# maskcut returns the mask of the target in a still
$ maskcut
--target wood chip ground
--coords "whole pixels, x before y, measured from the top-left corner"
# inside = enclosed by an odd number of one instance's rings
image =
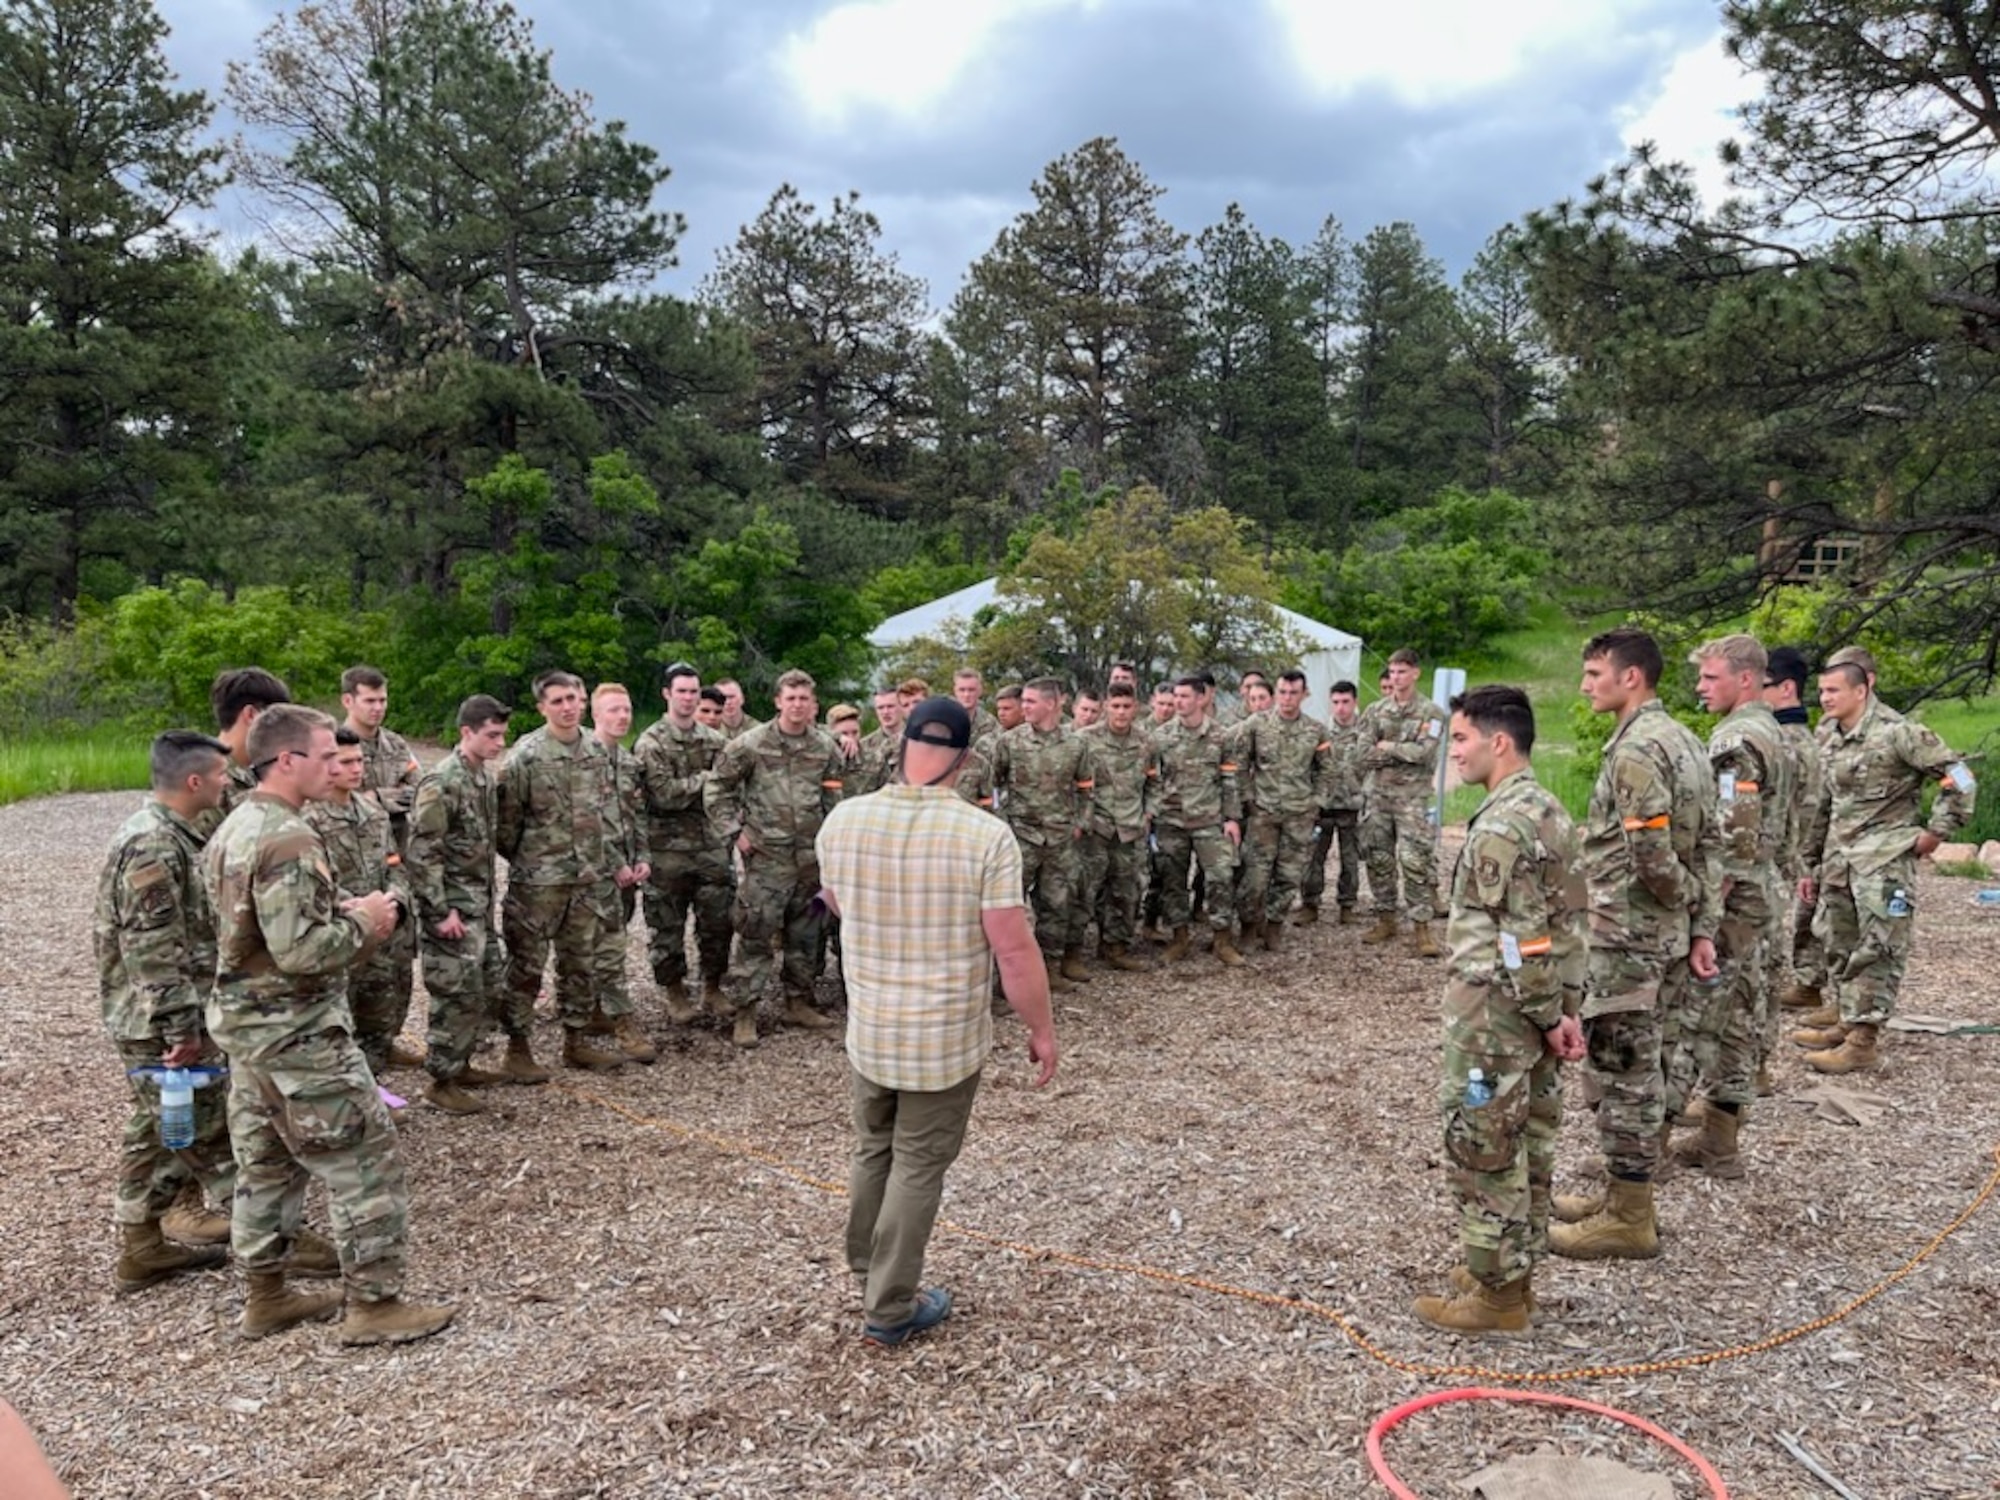
[[[1549,1265],[1538,1286],[1549,1318],[1530,1344],[1457,1343],[1414,1322],[1411,1296],[1438,1287],[1454,1257],[1435,1111],[1439,968],[1360,945],[1358,927],[1293,929],[1287,949],[1231,974],[1205,956],[1158,975],[1103,977],[1059,1003],[1063,1071],[1047,1091],[1032,1091],[1018,1028],[1004,1020],[964,1156],[950,1179],[941,1227],[929,1268],[958,1298],[950,1324],[901,1352],[867,1350],[840,1248],[845,1164],[844,1065],[837,1037],[782,1031],[746,1055],[712,1029],[671,1032],[634,951],[635,994],[664,1052],[657,1066],[494,1095],[503,1111],[468,1120],[412,1109],[404,1129],[414,1202],[410,1292],[460,1304],[449,1332],[404,1350],[343,1351],[325,1324],[253,1344],[232,1337],[242,1289],[225,1270],[114,1298],[109,1200],[125,1090],[98,1020],[87,916],[105,839],[136,799],[106,794],[0,808],[0,1119],[10,1203],[0,1263],[0,1382],[80,1497],[776,1496],[1363,1496],[1376,1492],[1362,1448],[1372,1418],[1421,1392],[1483,1379],[1405,1374],[1370,1357],[1330,1318],[1193,1286],[1220,1282],[1326,1309],[1399,1361],[1534,1371],[1658,1362],[1751,1343],[1840,1309],[1917,1254],[1982,1188],[2000,1145],[2000,1036],[1894,1037],[1876,1087],[1897,1107],[1874,1133],[1818,1123],[1797,1099],[1810,1078],[1789,1045],[1745,1135],[1751,1175],[1737,1184],[1684,1177],[1660,1189],[1664,1255],[1649,1264]],[[1921,1269],[1827,1330],[1713,1366],[1564,1383],[1555,1389],[1643,1414],[1701,1449],[1741,1497],[1828,1494],[1776,1441],[1791,1433],[1838,1479],[1869,1500],[2000,1496],[2000,1203],[1980,1212]],[[1390,1439],[1391,1459],[1418,1494],[1442,1497],[1484,1463],[1549,1446],[1673,1470],[1641,1437],[1560,1412],[1468,1403],[1416,1417]],[[2000,919],[1971,909],[1972,883],[1925,875],[1906,1009],[2000,1024]],[[1561,1142],[1564,1181],[1591,1157],[1589,1132],[1573,1113]],[[1156,1268],[1186,1283],[1076,1265],[1039,1250]]]

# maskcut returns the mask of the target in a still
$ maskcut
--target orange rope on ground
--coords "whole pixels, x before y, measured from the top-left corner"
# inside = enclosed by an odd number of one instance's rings
[[[1753,1341],[1703,1353],[1626,1364],[1582,1366],[1550,1372],[1514,1372],[1476,1364],[1430,1364],[1403,1359],[1376,1344],[1344,1314],[1315,1302],[1137,1263],[1113,1260],[1021,1242],[942,1218],[937,1226],[957,1236],[1030,1259],[1125,1276],[1302,1314],[1333,1324],[1354,1346],[1387,1368],[1426,1380],[1475,1380],[1491,1384],[1541,1386],[1697,1369],[1729,1362],[1782,1347],[1840,1323],[1899,1284],[1925,1264],[2000,1191],[2000,1147],[1993,1148],[1994,1167],[1969,1204],[1901,1267],[1828,1314]],[[834,1196],[846,1196],[846,1184],[812,1176],[772,1153],[701,1128],[643,1114],[587,1091],[558,1084],[558,1088],[639,1125],[705,1144],[721,1153],[759,1162],[800,1184]]]

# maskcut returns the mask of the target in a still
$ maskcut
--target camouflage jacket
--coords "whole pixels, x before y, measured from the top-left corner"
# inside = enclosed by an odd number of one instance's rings
[[[1437,764],[1445,742],[1446,720],[1441,710],[1427,698],[1415,694],[1407,706],[1399,705],[1392,696],[1379,699],[1363,710],[1357,722],[1362,740],[1361,765],[1367,773],[1365,791],[1368,796],[1427,794],[1434,784]],[[1388,749],[1376,749],[1380,742],[1387,742]]]
[[[811,850],[826,813],[841,800],[847,765],[829,731],[811,725],[798,735],[785,734],[774,720],[730,742],[705,785],[705,802],[714,838],[726,844],[742,831],[758,848]]]
[[[1821,747],[1810,726],[1802,721],[1781,722],[1781,729],[1790,758],[1792,801],[1787,813],[1783,843],[1780,853],[1780,867],[1787,879],[1794,882],[1806,874],[1805,844],[1823,784],[1823,756]]]
[[[165,1046],[202,1032],[202,1008],[216,977],[214,919],[200,876],[200,855],[204,838],[194,825],[150,798],[115,834],[97,886],[93,934],[103,1020],[108,1034],[117,1041],[153,1040]]]
[[[617,812],[617,843],[622,855],[621,863],[629,867],[648,862],[648,843],[640,765],[634,751],[621,744],[606,746],[599,742],[610,761],[616,794],[615,805]]]
[[[235,807],[255,793],[258,783],[247,767],[239,766],[232,757],[225,765],[225,781],[217,808],[202,813],[193,825],[204,841],[211,836]]]
[[[1875,874],[1912,851],[1922,830],[1920,796],[1927,781],[1938,787],[1927,830],[1945,840],[1971,820],[1976,800],[1976,781],[1971,771],[1934,731],[1912,719],[1884,715],[1873,698],[1853,727],[1843,731],[1836,721],[1825,720],[1824,777],[1805,847],[1809,870],[1821,879],[1846,871],[1862,875]]]
[[[860,744],[860,753],[847,780],[845,791],[848,795],[867,794],[900,779],[902,736],[900,730],[893,733],[879,727],[863,738]]]
[[[1094,784],[1084,815],[1084,828],[1095,835],[1131,843],[1144,836],[1146,823],[1156,799],[1159,781],[1157,755],[1150,733],[1135,723],[1124,735],[1115,734],[1104,721],[1079,732],[1090,746]]]
[[[1772,711],[1759,699],[1740,704],[1713,729],[1708,746],[1709,761],[1716,780],[1719,821],[1719,870],[1727,882],[1723,910],[1761,924],[1768,919],[1776,899],[1779,861],[1793,807],[1792,754]]]
[[[391,819],[400,843],[407,837],[407,819],[423,769],[405,738],[383,726],[372,739],[363,736],[361,743],[364,757],[363,789],[372,793]]]
[[[995,815],[1000,816],[996,803],[993,770],[989,753],[991,741],[985,749],[977,745],[970,747],[954,788],[961,798]],[[899,763],[891,780],[902,781],[901,767]]]
[[[412,807],[407,872],[421,922],[429,929],[446,920],[455,909],[464,918],[491,921],[496,890],[495,835],[497,820],[497,784],[492,774],[469,763],[454,748],[420,780]]]
[[[984,750],[991,757],[994,747],[993,742],[1004,733],[997,718],[982,705],[972,713],[972,744]]]
[[[1304,713],[1288,721],[1274,710],[1249,717],[1239,731],[1238,748],[1239,776],[1250,774],[1254,791],[1244,799],[1258,812],[1287,821],[1312,820],[1323,805],[1330,805],[1336,773],[1326,725]]]
[[[515,743],[498,777],[495,850],[509,862],[509,882],[537,885],[595,884],[609,878],[629,859],[624,837],[624,813],[610,757],[589,733],[581,733],[567,745],[543,726]]]
[[[1491,790],[1472,817],[1453,874],[1446,938],[1448,951],[1446,1014],[1477,1031],[1495,1008],[1516,1011],[1541,1032],[1579,1009],[1586,968],[1585,890],[1577,831],[1561,803],[1524,768]]]
[[[203,851],[203,881],[216,919],[217,977],[207,1008],[208,1031],[235,1063],[264,1063],[296,1039],[335,1029],[352,1030],[346,972],[366,948],[368,935],[361,918],[338,910],[339,890],[321,838],[299,813],[277,797],[259,793],[234,810]]]
[[[1583,835],[1582,866],[1588,893],[1591,947],[1673,959],[1686,955],[1691,937],[1714,937],[1720,917],[1716,792],[1705,750],[1695,736],[1671,717],[1657,699],[1651,699],[1615,730],[1607,746],[1591,797]]]
[[[331,800],[308,802],[300,811],[321,838],[341,896],[358,896],[382,889],[395,895],[408,920],[400,920],[395,933],[378,951],[385,956],[407,962],[412,955],[414,902],[388,814],[369,792],[355,792],[344,806]]]
[[[762,726],[763,722],[751,715],[746,711],[737,725],[732,728],[725,723],[719,726],[719,732],[726,742],[733,742],[753,730]]]
[[[716,730],[696,721],[683,730],[664,717],[645,729],[634,748],[645,816],[648,849],[653,857],[672,852],[690,853],[707,851],[719,847],[703,804],[706,779],[729,742]]]
[[[992,779],[1000,811],[1021,842],[1034,845],[1065,842],[1073,838],[1083,823],[1095,780],[1090,742],[1064,724],[1044,733],[1025,723],[1001,734],[994,743]]]
[[[1254,769],[1245,758],[1250,727],[1258,715],[1243,714],[1240,710],[1226,717],[1219,709],[1208,720],[1223,730],[1225,746],[1229,757],[1236,767],[1236,783],[1241,816],[1247,819],[1257,806],[1257,778]]]
[[[1361,762],[1373,745],[1363,731],[1358,715],[1353,723],[1344,727],[1331,721],[1326,725],[1328,774],[1322,793],[1322,810],[1357,811],[1363,804],[1362,788],[1367,773]]]
[[[1241,819],[1236,763],[1228,745],[1229,732],[1211,719],[1191,730],[1177,718],[1153,736],[1160,777],[1154,811],[1155,823],[1194,831]]]

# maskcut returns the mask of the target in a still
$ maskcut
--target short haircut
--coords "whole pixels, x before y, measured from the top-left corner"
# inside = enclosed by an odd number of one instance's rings
[[[1199,689],[1205,692],[1213,691],[1217,685],[1217,681],[1212,671],[1205,669],[1192,674],[1194,680]]]
[[[1809,676],[1809,666],[1804,653],[1795,647],[1781,646],[1769,652],[1765,673],[1766,685],[1774,685],[1779,682],[1791,682],[1802,694]]]
[[[1280,672],[1278,679],[1279,683],[1294,682],[1304,686],[1307,681],[1306,675],[1301,669],[1291,668]]]
[[[785,671],[777,679],[773,689],[777,692],[783,692],[795,688],[816,689],[815,679],[803,669],[792,668]]]
[[[1122,674],[1130,675],[1136,683],[1137,679],[1137,669],[1134,663],[1127,661],[1118,661],[1111,666],[1111,675]]]
[[[261,776],[262,769],[283,752],[304,753],[310,749],[315,732],[320,730],[333,731],[336,727],[333,719],[321,711],[304,705],[285,703],[271,706],[259,715],[251,726],[246,743],[247,757],[253,769]]]
[[[362,688],[381,689],[387,690],[388,682],[386,675],[377,668],[366,665],[354,665],[342,672],[340,686],[342,695],[350,695]]]
[[[1647,632],[1634,626],[1619,626],[1591,637],[1582,649],[1582,659],[1586,662],[1600,658],[1608,659],[1614,671],[1621,672],[1629,668],[1638,668],[1647,687],[1657,686],[1664,668],[1664,658],[1656,640]]]
[[[215,762],[229,758],[229,748],[218,740],[194,730],[176,729],[162,732],[153,739],[150,750],[149,763],[151,785],[155,791],[170,792],[179,790],[189,778],[215,769]]]
[[[1329,696],[1342,695],[1358,698],[1358,688],[1354,682],[1343,679],[1332,684],[1329,690]]]
[[[727,696],[719,685],[711,685],[700,689],[700,700],[709,702],[722,706],[726,706]]]
[[[1136,701],[1137,694],[1133,685],[1123,681],[1116,681],[1109,686],[1104,695],[1104,700],[1108,702],[1115,699],[1124,699]]]
[[[1260,682],[1268,685],[1268,679],[1261,670],[1253,668],[1240,673],[1239,686],[1247,685],[1253,682]]]
[[[965,681],[980,681],[983,685],[983,675],[977,667],[961,666],[954,671],[953,678],[954,682]]]
[[[468,697],[460,703],[456,716],[456,723],[459,728],[481,729],[494,721],[505,725],[511,717],[512,709],[493,696],[484,694],[477,694]]]
[[[1064,692],[1063,684],[1054,677],[1044,676],[1032,679],[1023,685],[1023,692],[1031,690],[1044,697],[1059,698]]]
[[[826,721],[829,726],[848,721],[860,722],[861,716],[860,710],[852,704],[840,703],[831,707],[826,713]]]
[[[1483,734],[1506,733],[1518,753],[1525,756],[1531,752],[1536,739],[1536,729],[1532,706],[1526,693],[1518,687],[1494,684],[1479,687],[1453,697],[1450,702],[1451,711],[1462,716]]]
[[[630,691],[623,684],[615,682],[602,682],[592,690],[590,701],[594,705],[602,699],[611,696],[623,696],[630,699]]]
[[[544,672],[533,679],[532,686],[533,695],[538,703],[552,690],[558,688],[572,688],[581,692],[585,684],[580,677],[565,670],[557,669]]]
[[[1857,645],[1849,645],[1832,653],[1827,662],[1827,666],[1852,665],[1860,668],[1865,677],[1874,677],[1879,675],[1878,665],[1874,656],[1867,648]]]
[[[1389,666],[1404,665],[1415,667],[1421,666],[1421,656],[1414,648],[1404,647],[1393,651],[1388,660]]]
[[[726,698],[726,689],[734,687],[741,691],[741,683],[731,677],[724,677],[716,681],[713,686],[724,692]]]
[[[210,700],[218,728],[226,731],[234,726],[244,709],[254,707],[260,710],[292,702],[292,696],[284,681],[263,668],[253,666],[220,671],[211,683]]]
[[[1177,690],[1182,687],[1186,687],[1199,694],[1204,688],[1205,678],[1200,674],[1191,674],[1183,676],[1176,680],[1173,686]]]
[[[675,682],[683,678],[693,678],[699,681],[699,672],[695,667],[685,662],[677,662],[668,665],[663,671],[663,686],[671,689]]]
[[[1003,701],[1017,701],[1022,697],[1023,688],[1022,684],[1014,684],[1010,683],[1000,688],[995,695],[996,703]]]
[[[1176,684],[1173,680],[1156,682],[1151,689],[1151,695],[1156,696],[1163,693],[1171,694]]]
[[[343,724],[337,724],[334,731],[336,745],[343,747],[359,748],[364,743],[359,733]]]
[[[1088,700],[1101,703],[1104,697],[1104,693],[1096,689],[1088,687],[1078,688],[1073,696],[1077,701]]]
[[[1855,688],[1867,688],[1867,673],[1857,662],[1849,661],[1830,661],[1821,673],[1822,678],[1830,676],[1839,678]]]
[[[1689,663],[1698,666],[1705,660],[1720,658],[1732,673],[1750,672],[1761,676],[1767,669],[1768,657],[1765,648],[1754,636],[1744,633],[1734,633],[1703,642],[1690,653]]]
[[[927,698],[932,695],[929,684],[922,678],[910,677],[897,684],[896,691],[899,697]]]

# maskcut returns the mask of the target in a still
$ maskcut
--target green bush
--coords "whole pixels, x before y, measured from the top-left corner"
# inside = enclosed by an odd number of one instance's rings
[[[14,742],[77,736],[102,725],[140,718],[157,718],[164,708],[166,692],[154,681],[123,678],[112,669],[113,643],[109,619],[100,611],[86,613],[71,630],[57,630],[44,623],[14,619],[0,622],[0,739]]]

